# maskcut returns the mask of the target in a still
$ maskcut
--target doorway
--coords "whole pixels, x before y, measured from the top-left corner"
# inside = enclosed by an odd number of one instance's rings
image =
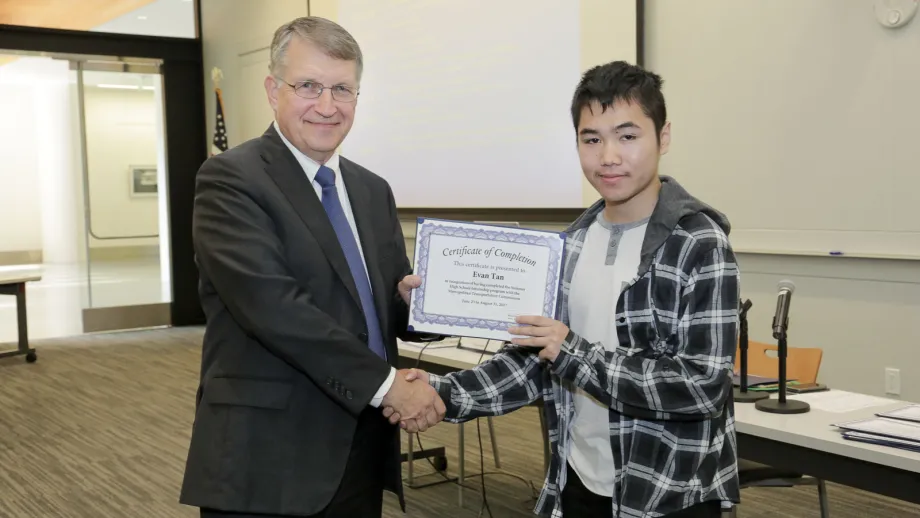
[[[44,264],[43,253],[81,266],[58,279],[58,292],[66,288],[67,297],[45,297],[48,307],[59,307],[45,316],[30,309],[42,296],[40,286],[28,286],[30,338],[40,338],[45,327],[57,337],[89,330],[125,329],[158,325],[202,325],[204,317],[197,293],[197,276],[191,232],[196,171],[206,159],[209,146],[205,124],[202,46],[200,39],[159,37],[6,25],[0,32],[0,54],[11,55],[14,61],[44,58],[37,66],[52,68],[53,77],[41,79],[34,75],[17,85],[19,96],[3,96],[3,128],[16,135],[38,134],[32,143],[42,149],[25,160],[26,150],[0,140],[5,159],[0,175],[6,172],[6,181],[0,189],[0,216],[3,229],[17,225],[19,242],[0,238],[0,267],[11,258]],[[95,101],[103,90],[153,94],[153,130],[160,141],[147,139],[155,150],[155,161],[143,156],[115,173],[97,173],[96,166],[105,165],[106,155],[121,151],[122,130],[102,136],[102,156],[96,153],[93,132],[101,121],[94,116]],[[154,267],[122,272],[120,282],[128,288],[112,291],[113,279],[106,276],[106,264],[116,260],[145,260]],[[140,118],[102,121],[102,127],[118,123],[127,134]],[[130,212],[141,204],[157,208],[155,219]],[[39,181],[20,171],[29,168],[50,172]],[[126,198],[108,205],[107,188]],[[0,315],[0,342],[9,340],[3,333],[8,319]],[[0,61],[0,85],[11,69]],[[27,110],[36,109],[49,124],[37,124],[38,119]],[[56,211],[71,218],[43,218]],[[25,193],[5,186],[20,187],[26,183]],[[48,220],[57,223],[46,230]]]
[[[159,60],[19,52],[0,57],[0,103],[6,116],[0,124],[0,140],[7,165],[0,174],[0,218],[16,225],[4,225],[0,240],[0,269],[39,271],[43,280],[29,285],[28,312],[32,338],[67,336],[88,332],[171,325],[171,274],[167,177],[163,83]],[[0,343],[16,338],[13,301],[0,305]]]

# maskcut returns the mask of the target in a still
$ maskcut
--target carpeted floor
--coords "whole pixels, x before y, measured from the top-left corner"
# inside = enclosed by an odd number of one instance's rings
[[[83,336],[34,342],[40,360],[27,365],[21,357],[0,360],[0,518],[196,517],[197,510],[177,504],[191,423],[198,373],[202,328],[180,328]],[[538,488],[542,481],[542,452],[536,411],[530,408],[494,420],[503,470],[522,476]],[[385,517],[477,517],[481,506],[480,478],[468,479],[463,508],[458,507],[458,487],[452,483],[407,491],[408,513],[403,515],[391,494],[385,497]],[[819,516],[815,488],[745,489],[740,515],[744,518],[803,518]],[[832,518],[897,517],[920,517],[920,507],[832,484],[829,489]],[[530,485],[510,475],[486,476],[487,499],[493,517],[530,517],[533,501]],[[451,476],[456,473],[458,426],[443,424],[420,437],[425,447],[446,445]],[[479,448],[475,422],[466,425],[467,472],[480,471]],[[425,460],[414,465],[418,483],[439,479]],[[486,471],[494,471],[487,425],[481,425]]]

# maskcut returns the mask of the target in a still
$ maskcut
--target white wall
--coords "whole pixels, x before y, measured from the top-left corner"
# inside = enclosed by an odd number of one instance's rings
[[[269,2],[257,2],[250,0],[201,0],[201,12],[203,57],[206,80],[206,105],[208,140],[207,144],[208,150],[213,136],[216,104],[211,77],[212,68],[219,67],[225,76],[221,86],[224,105],[228,142],[231,147],[251,138],[258,137],[272,122],[273,116],[262,85],[264,77],[268,74],[268,51],[274,31],[281,25],[295,18],[307,15],[307,0],[273,0]]]
[[[0,121],[0,154],[3,158],[3,165],[0,169],[0,242],[0,252],[13,251],[36,251],[42,249],[42,238],[40,190],[35,120],[33,110],[31,87],[24,83],[11,83],[8,75],[0,68]]]
[[[120,237],[158,234],[158,197],[133,197],[130,192],[129,165],[157,165],[158,156],[154,91],[109,89],[87,86],[84,90],[87,149],[92,227],[94,234],[100,237]],[[143,239],[91,240],[90,247],[120,247],[158,244],[158,238]]]
[[[850,256],[920,258],[920,175],[915,175],[920,159],[916,114],[920,114],[919,22],[894,30],[879,25],[868,0],[834,0],[734,2],[727,0],[705,0],[690,2],[649,2],[649,62],[665,75],[674,136],[668,170],[682,176],[687,186],[734,216],[733,243],[738,250],[823,254],[839,250]],[[720,143],[716,156],[711,148]]]
[[[899,101],[915,105],[916,94],[888,81],[900,73],[920,78],[917,59],[892,62],[887,49],[916,56],[916,50],[900,49],[910,41],[920,41],[920,20],[894,32],[875,23],[871,2],[860,0],[772,0],[739,4],[736,0],[646,1],[646,65],[663,76],[672,128],[672,148],[663,161],[663,172],[675,175],[691,189],[714,203],[743,227],[750,214],[730,200],[749,200],[755,192],[769,208],[767,216],[784,214],[778,204],[785,199],[816,213],[839,213],[838,226],[859,231],[871,216],[888,213],[892,197],[871,197],[841,207],[837,198],[842,189],[865,184],[864,192],[896,191],[917,180],[918,161],[900,153],[899,176],[872,168],[887,163],[872,128],[899,128],[900,139],[915,144],[918,138],[917,113],[889,109]],[[772,343],[770,331],[778,281],[787,277],[797,284],[791,310],[790,345],[824,348],[820,380],[833,387],[884,396],[884,367],[901,369],[902,398],[920,401],[920,326],[920,262],[802,256],[741,254],[742,292],[755,303],[750,313],[751,339]],[[756,172],[765,163],[778,165],[771,189],[758,188],[769,178]],[[871,86],[872,95],[853,96],[853,85]],[[851,113],[863,113],[864,125],[849,118]],[[920,203],[896,209],[917,211]],[[768,81],[751,80],[781,73]]]
[[[42,263],[73,264],[81,260],[84,243],[80,214],[81,180],[79,176],[80,166],[79,120],[76,108],[76,93],[71,83],[73,76],[66,61],[44,60],[47,75],[33,86],[33,109],[32,116],[36,122],[34,138],[41,150],[38,154],[38,168],[41,190]]]
[[[0,252],[42,251],[46,263],[71,263],[77,261],[83,246],[82,172],[79,152],[79,127],[76,123],[76,102],[75,75],[65,62],[42,58],[20,58],[0,67],[0,152],[4,160],[0,175]],[[158,164],[154,92],[146,90],[132,91],[100,89],[88,85],[85,89],[88,152],[94,231],[103,236],[136,235],[156,235],[158,231],[158,198],[132,198],[129,194],[128,164]],[[111,241],[91,240],[90,247],[157,245],[158,239],[152,238]]]
[[[31,57],[15,59],[0,67],[0,135],[0,156],[4,157],[0,173],[0,252],[42,252],[44,261],[61,263],[77,261],[78,242],[75,224],[77,208],[75,182],[78,169],[74,154],[77,136],[71,131],[70,94],[70,73],[66,62]]]

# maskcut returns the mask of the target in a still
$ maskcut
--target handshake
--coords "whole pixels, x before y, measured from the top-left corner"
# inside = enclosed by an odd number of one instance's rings
[[[384,397],[382,405],[384,416],[393,424],[399,423],[400,427],[409,432],[422,432],[435,425],[443,419],[446,412],[446,408],[438,393],[428,384],[428,373],[417,369],[404,369],[398,371],[391,387]]]

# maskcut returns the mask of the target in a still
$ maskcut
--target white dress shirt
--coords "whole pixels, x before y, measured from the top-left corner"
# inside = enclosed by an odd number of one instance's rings
[[[320,201],[322,201],[322,186],[314,179],[321,165],[325,166],[333,170],[335,174],[335,186],[342,207],[358,247],[366,276],[367,270],[362,245],[358,234],[353,212],[349,200],[346,188],[340,170],[338,153],[333,154],[325,164],[319,164],[304,154],[288,141],[281,131],[276,121],[273,126],[283,142],[293,154],[310,181]],[[390,373],[369,404],[375,407],[380,407],[384,396],[389,390],[395,380],[396,370],[391,367]],[[368,277],[368,285],[370,281]]]

